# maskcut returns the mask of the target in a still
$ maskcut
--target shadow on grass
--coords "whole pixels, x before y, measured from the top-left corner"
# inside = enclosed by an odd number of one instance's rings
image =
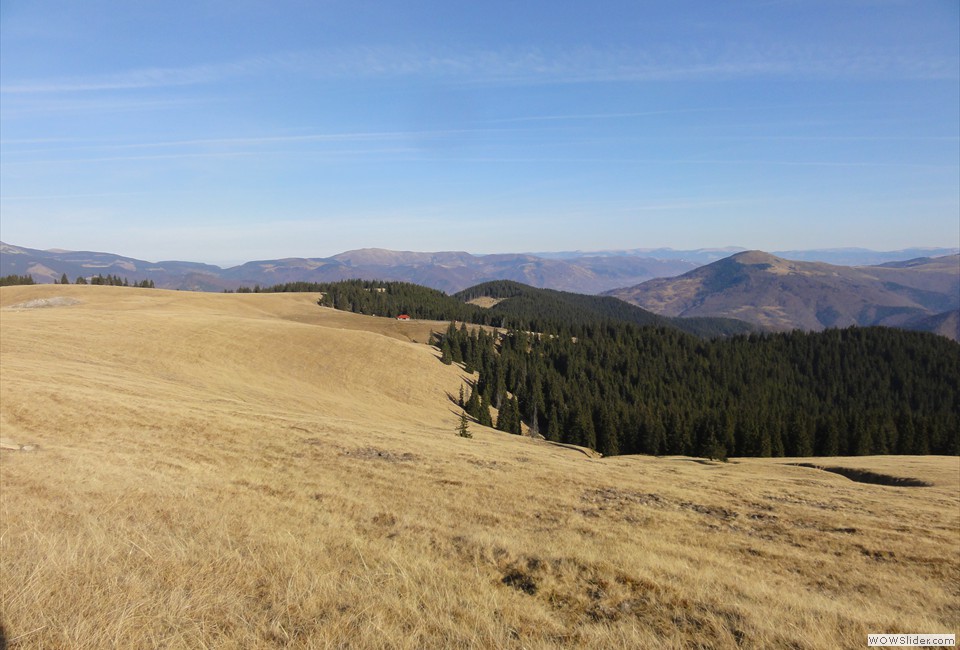
[[[857,482],[898,487],[929,487],[933,484],[919,479],[893,476],[860,469],[832,466],[834,467],[821,466],[810,463],[792,463],[789,465],[821,470],[838,474]]]

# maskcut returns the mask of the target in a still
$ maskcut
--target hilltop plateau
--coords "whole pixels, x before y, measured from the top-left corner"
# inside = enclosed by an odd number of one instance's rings
[[[960,488],[956,457],[880,457],[804,459],[819,466],[846,466],[893,478],[921,478],[927,487],[869,484],[783,459],[736,459],[726,463],[684,457],[596,456],[471,424],[472,440],[455,436],[459,410],[450,399],[469,378],[460,366],[440,364],[438,350],[423,343],[445,322],[403,322],[318,308],[316,294],[203,294],[117,287],[44,285],[0,288],[0,426],[4,442],[0,455],[0,625],[9,647],[527,647],[859,647],[868,631],[958,631]]]

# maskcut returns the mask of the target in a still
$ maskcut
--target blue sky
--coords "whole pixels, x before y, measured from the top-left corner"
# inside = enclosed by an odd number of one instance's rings
[[[437,2],[331,1],[60,2],[3,0],[0,18],[0,239],[28,247],[105,250],[151,260],[182,259],[220,263],[291,256],[320,257],[359,247],[487,252],[658,247],[691,248],[735,245],[768,250],[857,246],[888,250],[913,246],[960,246],[960,7],[956,0],[689,2]]]

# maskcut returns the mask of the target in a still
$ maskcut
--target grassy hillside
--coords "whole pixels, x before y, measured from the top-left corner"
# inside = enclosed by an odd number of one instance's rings
[[[959,475],[956,457],[816,458],[817,465],[844,465],[932,483],[912,488],[867,484],[781,459],[749,459],[722,464],[688,458],[621,457],[605,459],[472,425],[473,440],[454,435],[459,413],[448,399],[465,380],[461,369],[439,363],[436,350],[421,344],[439,324],[403,323],[317,308],[314,294],[197,294],[126,288],[46,285],[0,289],[0,622],[9,647],[398,647],[756,647],[832,648],[864,646],[867,631],[960,632]]]

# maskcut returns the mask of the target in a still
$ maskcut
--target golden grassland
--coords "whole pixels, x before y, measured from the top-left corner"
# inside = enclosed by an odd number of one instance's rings
[[[605,459],[472,425],[473,439],[455,436],[459,411],[449,399],[467,377],[424,343],[441,324],[377,319],[318,308],[311,294],[199,294],[128,288],[52,285],[0,290],[0,432],[10,449],[0,450],[0,623],[11,648],[487,647],[492,648],[600,647],[809,648],[865,647],[867,632],[960,632],[960,460],[946,457],[806,459],[928,481],[933,486],[904,488],[858,483],[836,474],[787,464],[798,459],[735,459],[725,464],[690,458],[620,457]],[[52,306],[23,308],[29,300],[53,299]]]

